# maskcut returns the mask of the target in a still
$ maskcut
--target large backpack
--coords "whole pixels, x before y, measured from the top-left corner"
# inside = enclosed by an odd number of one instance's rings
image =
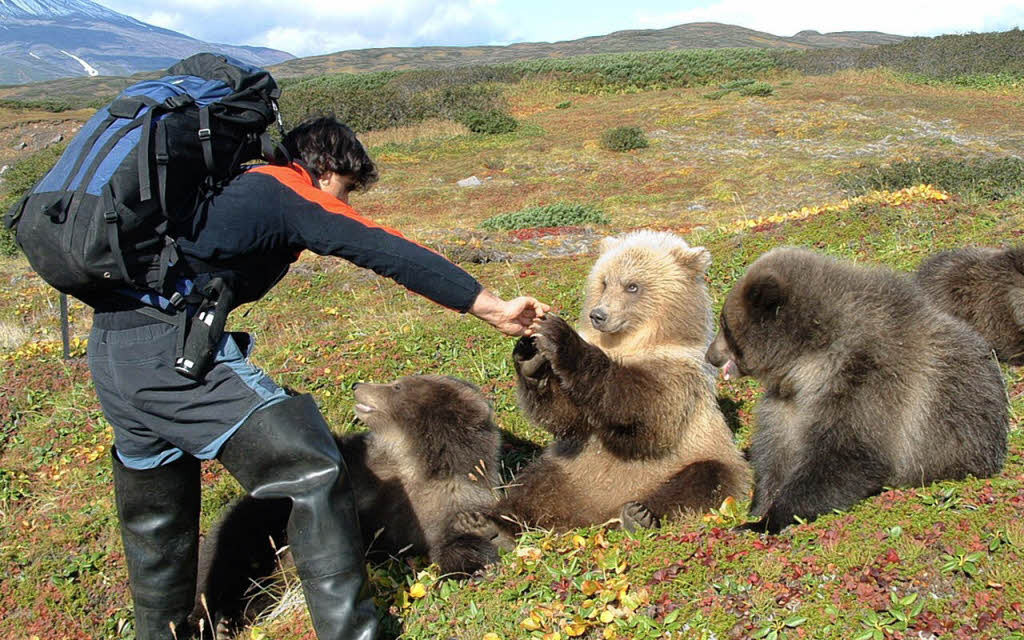
[[[272,143],[265,130],[273,121],[282,127],[277,105],[280,91],[269,72],[219,55],[201,52],[170,67],[165,77],[133,84],[111,103],[97,112],[73,138],[56,164],[8,214],[6,222],[35,271],[50,285],[93,306],[118,291],[154,291],[179,303],[180,296],[175,296],[175,273],[183,263],[174,240],[177,227],[191,217],[203,186],[232,177],[243,163],[262,156],[271,161],[283,161],[280,148]]]

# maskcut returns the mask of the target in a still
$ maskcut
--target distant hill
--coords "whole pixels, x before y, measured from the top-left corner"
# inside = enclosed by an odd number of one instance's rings
[[[276,77],[290,77],[342,72],[356,72],[434,68],[489,64],[548,57],[566,57],[592,54],[679,49],[737,47],[807,49],[849,47],[867,47],[896,43],[907,39],[903,36],[867,31],[853,31],[822,34],[815,31],[802,31],[791,37],[784,37],[732,25],[706,22],[685,24],[663,29],[627,30],[569,41],[521,43],[504,46],[425,47],[399,47],[350,50],[325,55],[293,59],[271,67]]]
[[[504,46],[380,48],[343,51],[327,55],[293,59],[269,67],[277,78],[302,77],[329,73],[440,68],[492,64],[522,60],[554,57],[558,58],[592,54],[679,49],[733,47],[778,48],[796,50],[871,47],[902,42],[908,38],[877,32],[842,32],[823,34],[813,31],[803,31],[791,37],[782,37],[741,27],[716,23],[691,23],[663,29],[621,31],[606,35],[552,43],[521,43]],[[36,101],[56,98],[67,99],[79,105],[108,98],[130,84],[143,78],[159,76],[158,72],[149,71],[119,77],[72,78],[14,86],[0,87],[0,99]],[[0,0],[1,4],[15,0]]]
[[[204,42],[176,32],[147,24],[87,0],[0,0],[0,84],[19,84],[75,76],[126,76],[137,72],[163,69],[180,59],[201,51],[219,52],[256,65],[265,66],[293,58],[289,53],[261,47],[236,46]]]

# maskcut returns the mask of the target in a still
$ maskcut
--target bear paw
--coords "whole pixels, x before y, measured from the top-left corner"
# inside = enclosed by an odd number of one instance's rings
[[[507,534],[485,513],[477,511],[458,512],[453,518],[449,528],[452,535],[459,536],[474,536],[490,543],[503,550],[511,549],[514,545],[514,540]]]
[[[534,338],[537,351],[549,361],[556,370],[567,362],[578,360],[580,354],[575,352],[581,340],[576,333],[563,318],[553,314],[548,314],[538,322],[539,326]]]
[[[626,503],[622,506],[620,517],[623,529],[627,531],[634,531],[640,528],[652,528],[658,525],[658,520],[650,510],[645,505],[634,501]]]
[[[550,374],[550,363],[537,349],[533,337],[525,337],[519,339],[513,351],[513,359],[515,368],[518,375],[531,381],[538,381]]]

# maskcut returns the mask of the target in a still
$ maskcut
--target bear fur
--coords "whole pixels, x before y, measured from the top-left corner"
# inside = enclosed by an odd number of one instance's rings
[[[995,351],[999,360],[1016,366],[1024,365],[1024,247],[1001,249],[971,247],[940,252],[926,259],[918,269],[916,280],[937,306],[963,320],[981,334]]]
[[[933,307],[909,277],[884,268],[862,267],[797,248],[780,248],[757,258],[728,294],[720,316],[720,330],[708,350],[707,359],[727,373],[753,376],[765,389],[756,411],[756,426],[748,453],[757,479],[750,513],[762,519],[748,527],[775,533],[794,521],[849,507],[889,486],[918,486],[944,479],[991,476],[1001,470],[1007,448],[1008,406],[1000,369],[981,337],[961,321]]]
[[[726,496],[746,497],[751,474],[719,409],[704,351],[711,337],[711,307],[705,277],[711,259],[709,252],[669,233],[643,231],[601,241],[601,253],[588,276],[579,333],[554,313],[540,320],[535,336],[519,340],[512,355],[518,376],[518,404],[532,422],[550,432],[555,438],[539,457],[519,473],[494,511],[508,533],[530,526],[562,530],[620,519],[625,527],[653,526],[661,517],[718,507]]]
[[[473,514],[491,506],[497,498],[500,437],[491,405],[474,385],[455,378],[431,375],[408,376],[389,384],[357,384],[354,388],[356,417],[369,428],[367,432],[336,437],[346,465],[357,503],[364,546],[369,559],[425,554],[446,573],[470,573],[497,559],[497,550],[490,541],[475,534],[481,528]],[[205,595],[206,605],[197,602],[196,616],[214,618],[220,636],[245,618],[246,594],[253,585],[271,576],[279,566],[274,552],[287,544],[285,532],[290,511],[289,500],[259,500],[247,495],[232,506],[203,543],[198,596]]]

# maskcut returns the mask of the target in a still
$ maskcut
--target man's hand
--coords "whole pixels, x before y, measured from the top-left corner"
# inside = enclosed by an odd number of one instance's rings
[[[550,306],[528,296],[522,296],[506,301],[484,289],[478,296],[469,313],[483,320],[505,335],[512,336],[525,336],[532,335],[531,324],[550,310]]]

